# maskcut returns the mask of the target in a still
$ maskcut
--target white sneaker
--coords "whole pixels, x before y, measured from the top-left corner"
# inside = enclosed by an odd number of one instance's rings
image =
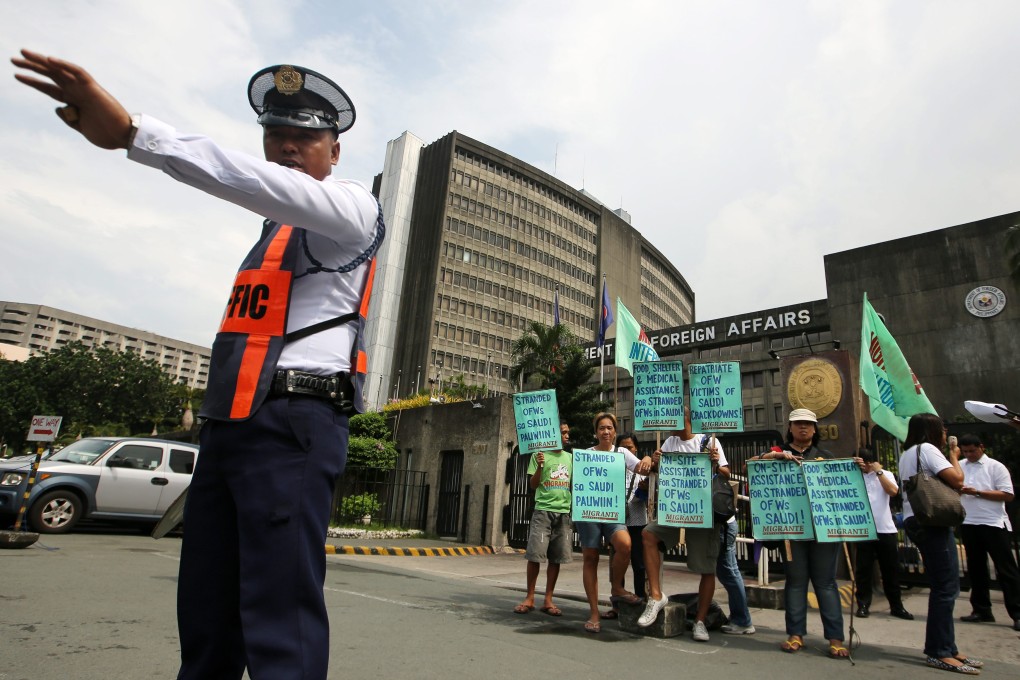
[[[694,641],[709,641],[710,639],[707,629],[703,621],[696,621],[693,626],[692,637]]]
[[[657,600],[649,597],[644,611],[637,621],[638,627],[649,627],[656,619],[658,614],[668,602],[668,598],[664,594],[661,599]]]
[[[721,633],[735,635],[752,635],[756,633],[756,630],[753,625],[745,626],[741,626],[734,624],[726,624],[720,627]]]

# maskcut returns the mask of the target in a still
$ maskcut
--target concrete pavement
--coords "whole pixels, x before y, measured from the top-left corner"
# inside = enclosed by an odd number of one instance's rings
[[[382,565],[390,564],[414,571],[482,582],[508,590],[505,607],[507,617],[514,617],[512,610],[524,594],[526,560],[521,552],[471,554],[453,559],[409,560],[394,553],[345,555],[338,554],[328,559],[349,559]],[[905,608],[916,616],[914,621],[906,621],[889,616],[887,603],[879,591],[875,593],[870,618],[850,620],[850,582],[839,582],[844,604],[844,624],[848,640],[854,645],[875,645],[899,647],[917,652],[913,656],[905,655],[905,660],[921,658],[927,610],[928,589],[912,588],[902,593]],[[970,624],[956,621],[956,640],[961,651],[975,658],[1020,665],[1020,633],[1013,631],[1003,606],[1001,592],[992,591],[993,607],[999,622],[991,624]],[[582,586],[580,554],[576,554],[573,563],[562,565],[555,598],[565,612],[561,620],[565,624],[575,619],[578,626],[587,618],[586,600]],[[776,647],[785,637],[785,611],[752,608],[752,619],[760,638],[774,639]],[[666,562],[664,568],[664,591],[668,594],[697,592],[699,577],[681,564]],[[828,645],[822,636],[820,617],[813,607],[809,614],[805,653],[824,653]],[[410,541],[365,541],[363,547],[381,547],[387,550],[400,548],[402,543],[422,549],[462,547],[454,542],[414,540]],[[599,573],[600,601],[608,607],[608,556],[602,556]],[[971,611],[967,593],[962,593],[955,609],[956,618]],[[727,595],[724,588],[717,586],[715,600],[726,610]],[[544,592],[545,572],[544,565],[539,578],[538,593]],[[730,638],[713,631],[711,644]],[[603,621],[603,629],[619,626],[615,621]],[[336,543],[350,546],[358,541],[336,539]],[[547,618],[536,610],[527,616]],[[996,677],[990,669],[986,669],[985,676]],[[747,579],[747,586],[755,585],[755,580]],[[633,585],[628,573],[628,588]],[[683,640],[690,641],[688,632]],[[780,580],[775,586],[782,589]]]

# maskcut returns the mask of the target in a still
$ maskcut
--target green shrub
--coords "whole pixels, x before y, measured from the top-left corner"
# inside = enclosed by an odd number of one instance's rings
[[[348,496],[342,500],[340,508],[342,517],[347,518],[358,518],[368,515],[372,515],[380,510],[381,505],[378,501],[377,494],[367,492],[359,494]]]

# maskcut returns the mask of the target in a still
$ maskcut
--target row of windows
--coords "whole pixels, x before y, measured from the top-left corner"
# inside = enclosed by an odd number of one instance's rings
[[[592,265],[596,262],[595,254],[560,236],[535,224],[512,217],[510,227],[528,236],[534,236],[540,241],[550,244]],[[491,231],[451,217],[447,217],[446,229],[487,243],[503,250],[517,250],[520,246],[516,241],[495,231]],[[473,201],[451,194],[451,206],[473,213],[477,211]]]
[[[651,299],[664,310],[676,309],[683,310],[678,313],[681,319],[692,320],[690,301],[681,291],[672,277],[664,276],[658,276],[644,266],[641,272],[641,282],[642,290],[647,292],[651,295]],[[646,265],[648,260],[643,261]]]
[[[547,300],[523,293],[515,289],[444,267],[441,271],[441,279],[444,284],[492,295],[529,307],[537,309],[541,313],[551,316],[554,312],[554,304]],[[589,329],[593,329],[593,321],[592,317],[578,313],[566,306],[561,301],[560,310],[561,321],[570,324]]]
[[[487,368],[486,359],[444,352],[433,349],[431,353],[432,359],[432,366],[443,375],[443,371],[451,371],[454,375],[458,372],[468,373],[505,380],[509,377],[509,365],[491,361]],[[448,377],[452,373],[444,373]]]
[[[595,256],[576,247],[568,248],[573,244],[532,223],[519,220],[515,217],[508,216],[504,213],[499,213],[511,221],[510,227],[551,243],[555,238],[561,245],[561,249],[565,250],[578,257],[586,256],[590,264],[594,265]],[[484,217],[484,213],[489,207],[456,194],[450,193],[450,206],[473,215]],[[515,251],[520,254],[525,254],[525,250],[544,254],[549,266],[555,266],[550,261],[563,262],[548,254],[545,249],[525,245],[519,241],[513,240],[505,245],[507,250]],[[567,268],[571,267],[568,263],[562,262]],[[460,219],[454,222],[461,223]],[[453,225],[449,224],[451,231]],[[558,266],[562,271],[563,267]]]
[[[436,321],[434,327],[434,335],[439,338],[456,342],[461,342],[502,353],[509,354],[511,350],[512,340],[504,337],[443,322]]]
[[[524,196],[454,169],[451,173],[451,186],[460,186],[477,191],[495,200],[507,203],[511,206],[517,208],[516,213],[526,212],[534,214],[540,219],[548,221],[594,245],[596,241],[595,233],[585,229],[575,222],[539,202],[534,201]],[[491,207],[491,214],[487,205],[485,217],[489,219],[499,219],[496,214],[507,215],[495,207]]]
[[[519,184],[529,191],[539,194],[562,206],[591,223],[596,224],[597,216],[584,208],[560,192],[550,188],[491,160],[466,151],[458,146],[455,151],[456,158],[461,161],[485,169],[514,183]]]
[[[531,270],[498,258],[465,248],[444,240],[442,255],[458,261],[478,266],[519,280],[535,282],[539,275]],[[594,309],[594,297],[570,286],[560,283],[560,289],[561,295],[573,300],[585,307]],[[588,274],[582,278],[590,278],[593,286],[595,280]],[[492,284],[492,294],[497,294],[495,290],[496,284]]]
[[[670,323],[653,309],[645,304],[644,299],[646,292],[645,287],[642,288],[641,318],[643,322],[643,327],[648,328],[665,328],[674,325]]]
[[[444,295],[437,295],[437,307],[440,312],[446,311],[450,313],[477,319],[483,322],[521,331],[526,330],[531,318],[490,307],[485,305]],[[577,325],[593,331],[591,320],[581,320]],[[575,323],[568,320],[561,309],[562,320],[568,323]]]

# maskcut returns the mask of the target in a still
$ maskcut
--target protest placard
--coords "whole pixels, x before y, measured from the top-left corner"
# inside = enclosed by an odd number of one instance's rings
[[[669,453],[663,452],[659,466],[657,514],[659,525],[693,528],[709,528],[713,527],[712,494],[711,484],[712,472],[712,461],[707,453]]]
[[[682,429],[684,425],[683,363],[679,361],[650,361],[633,363],[635,431],[657,430],[671,430]]]
[[[615,451],[584,450],[574,450],[572,476],[573,486],[571,519],[576,522],[580,521],[614,523],[623,523],[625,519],[625,498],[626,494],[624,454]]]
[[[877,540],[875,523],[862,472],[852,459],[839,459],[835,460],[803,461],[803,468],[816,538],[820,542],[855,541]]]
[[[694,433],[723,432],[740,432],[744,431],[740,363],[736,361],[695,364],[690,365],[688,377],[692,428]]]
[[[560,434],[558,409],[555,390],[542,390],[538,391],[513,394],[514,413],[520,454],[526,455],[541,451],[558,451],[562,449],[562,442]]]
[[[752,535],[757,540],[805,540],[814,538],[810,503],[802,467],[793,461],[777,460],[747,460],[748,484],[752,524]]]

